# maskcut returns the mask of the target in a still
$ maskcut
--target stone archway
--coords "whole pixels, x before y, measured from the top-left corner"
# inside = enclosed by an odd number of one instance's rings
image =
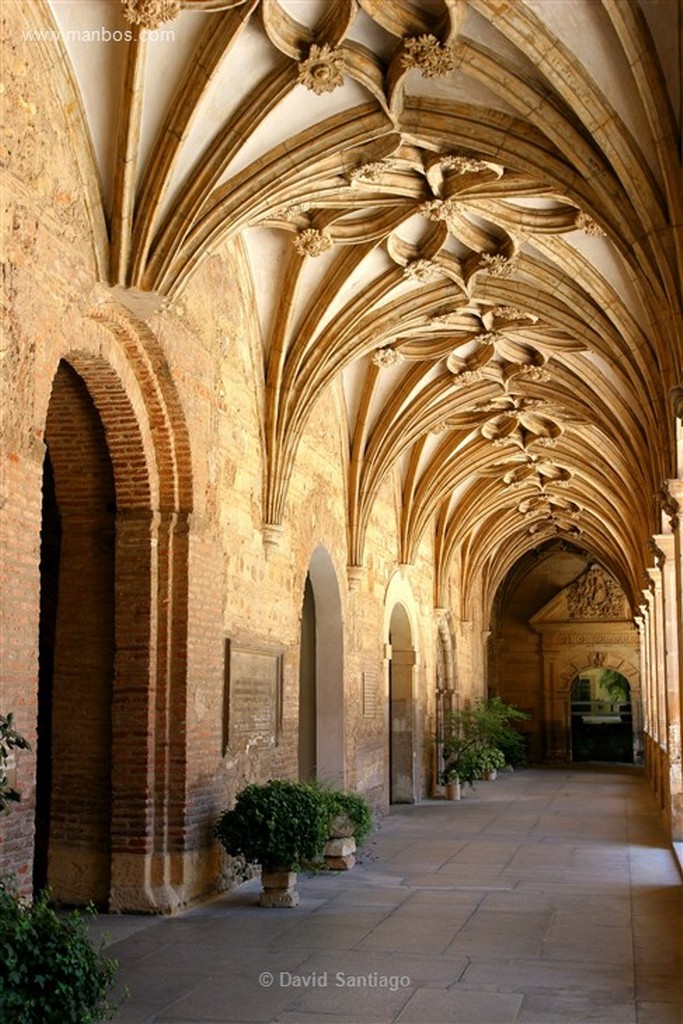
[[[634,744],[630,685],[627,678],[616,670],[601,666],[594,666],[583,670],[575,676],[570,685],[571,757],[572,762],[585,762],[596,761],[632,763],[634,759]]]
[[[642,718],[639,665],[639,636],[633,621],[628,618],[628,606],[624,592],[615,580],[597,564],[592,564],[569,586],[565,588],[531,619],[529,624],[541,638],[541,722],[543,759],[552,762],[569,762],[572,756],[571,691],[573,680],[583,672],[609,668],[620,673],[627,679],[631,699],[634,761],[642,759]]]
[[[405,608],[399,603],[392,609],[389,628],[389,770],[391,803],[415,803],[415,773],[416,753],[415,746],[414,671],[416,660],[411,628]]]
[[[326,548],[319,544],[312,554],[306,579],[302,604],[299,715],[299,773],[301,778],[317,777],[340,787],[345,785],[344,732],[344,676],[343,629],[341,600],[336,571],[330,555]]]

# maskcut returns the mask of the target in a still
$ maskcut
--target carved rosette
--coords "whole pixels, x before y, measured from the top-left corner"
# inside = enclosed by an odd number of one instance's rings
[[[152,30],[176,18],[180,11],[180,0],[122,0],[124,18],[131,24],[139,25],[143,28]]]
[[[311,91],[318,95],[331,92],[343,84],[345,61],[341,53],[326,43],[321,46],[312,43],[307,58],[298,63],[298,72],[297,81]]]
[[[404,51],[401,57],[401,63],[406,68],[419,70],[423,76],[429,78],[446,76],[454,70],[455,60],[452,51],[440,43],[436,37],[430,34],[424,34],[418,37],[404,39]]]
[[[379,368],[384,368],[402,363],[405,360],[403,354],[389,347],[384,347],[376,350],[372,356],[372,363]]]
[[[331,236],[328,232],[310,228],[298,233],[293,240],[293,244],[300,256],[306,256],[317,257],[328,251],[333,245],[333,240]]]

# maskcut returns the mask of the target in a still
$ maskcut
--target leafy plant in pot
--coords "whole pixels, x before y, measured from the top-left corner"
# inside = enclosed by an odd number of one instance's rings
[[[355,853],[373,829],[373,817],[371,809],[366,799],[358,793],[335,790],[327,787],[323,782],[318,784],[328,807],[329,821],[328,840],[324,847],[325,867],[334,870],[347,870],[353,867],[355,860]]]
[[[263,890],[260,900],[262,907],[293,907],[299,903],[299,895],[296,889],[296,872],[320,863],[324,845],[328,837],[329,815],[327,803],[319,789],[307,783],[275,778],[263,784],[250,784],[238,794],[234,808],[224,811],[216,823],[214,833],[230,856],[243,855],[246,861],[261,865]]]
[[[487,749],[475,739],[459,735],[452,735],[445,740],[443,746],[443,759],[444,765],[441,775],[442,781],[449,789],[449,795],[453,798],[459,798],[461,785],[470,784],[473,788],[475,783],[487,769]]]

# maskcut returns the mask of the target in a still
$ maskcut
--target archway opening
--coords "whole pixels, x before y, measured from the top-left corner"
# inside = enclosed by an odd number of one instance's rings
[[[315,599],[309,573],[305,582],[301,623],[299,687],[299,723],[298,754],[299,776],[301,780],[309,780],[316,777],[318,769],[317,760],[317,714],[316,631],[316,614]]]
[[[390,655],[389,666],[389,757],[390,803],[413,803],[415,799],[415,738],[414,709],[414,670],[416,658],[409,619],[405,609],[401,604],[396,604],[391,613],[389,632]]]
[[[36,891],[48,884],[56,901],[107,906],[111,882],[112,702],[114,671],[114,598],[116,497],[112,464],[103,424],[84,381],[70,366],[63,362],[55,375],[46,424],[42,514],[36,820],[33,884]]]
[[[303,594],[301,625],[299,696],[299,775],[303,780],[317,777],[342,788],[345,780],[344,751],[344,731],[343,630],[341,600],[336,572],[328,551],[320,544],[312,554]]]
[[[634,747],[630,683],[619,671],[603,668],[589,668],[578,674],[573,680],[571,686],[571,726],[572,762],[596,761],[633,763],[634,758]]]

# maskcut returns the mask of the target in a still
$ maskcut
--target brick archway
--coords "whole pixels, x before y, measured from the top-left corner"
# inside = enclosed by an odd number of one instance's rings
[[[94,317],[107,329],[112,343],[94,350],[89,346],[65,353],[58,374],[79,380],[101,425],[106,458],[110,460],[115,499],[115,539],[113,543],[112,646],[110,728],[111,793],[108,907],[117,911],[171,911],[185,900],[181,864],[186,844],[185,800],[187,643],[188,517],[192,506],[189,446],[182,413],[165,364],[158,359],[153,334],[120,309],[99,307]],[[46,443],[61,447],[54,417]],[[77,891],[63,896],[79,903],[93,894]]]

